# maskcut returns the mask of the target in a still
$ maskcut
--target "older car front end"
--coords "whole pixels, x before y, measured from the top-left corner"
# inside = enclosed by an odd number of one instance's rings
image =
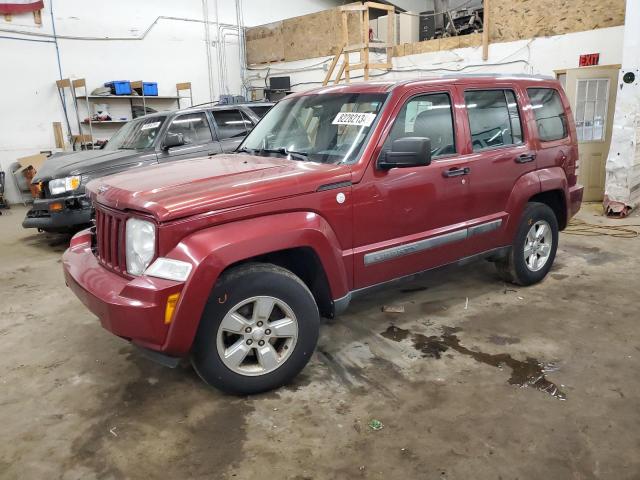
[[[84,187],[89,179],[80,175],[72,175],[70,176],[38,182],[38,196],[34,199],[32,208],[28,211],[22,224],[23,228],[35,228],[46,231],[57,232],[65,231],[89,224],[92,216],[91,203],[85,194]]]

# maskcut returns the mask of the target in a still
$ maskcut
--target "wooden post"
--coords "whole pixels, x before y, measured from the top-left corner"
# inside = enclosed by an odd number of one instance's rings
[[[334,57],[328,69],[324,79],[323,82],[323,86],[326,86],[330,80],[331,76],[342,53],[343,47],[334,55]],[[337,80],[338,82],[341,74],[339,72]],[[341,72],[344,67],[344,64],[343,66],[340,70]]]
[[[343,9],[342,14],[342,26],[343,46],[344,50],[343,57],[343,64],[341,70],[341,72],[344,72],[345,78],[345,83],[350,83],[350,73],[349,58],[350,52],[348,52],[346,48],[349,44],[348,21],[348,16],[349,12]],[[342,73],[340,73],[336,79],[335,83],[339,83]]]
[[[369,80],[369,7],[363,11],[363,20],[362,33],[363,37],[362,39],[364,48],[362,50],[362,61],[364,68],[364,80],[367,81]]]
[[[61,122],[53,122],[53,126],[54,136],[56,148],[59,148],[64,149],[64,139]]]
[[[391,68],[392,64],[393,47],[395,44],[395,14],[394,10],[388,10],[387,13],[387,49],[386,47],[387,60],[386,62],[388,66],[387,68]]]
[[[488,60],[488,55],[490,32],[490,11],[489,13],[490,5],[490,0],[483,0],[483,28],[482,39],[483,51],[482,55],[483,61]]]

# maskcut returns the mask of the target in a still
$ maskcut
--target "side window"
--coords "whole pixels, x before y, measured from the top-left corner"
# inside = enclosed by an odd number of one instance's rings
[[[271,106],[264,106],[260,105],[262,106],[251,106],[247,107],[249,108],[260,118],[262,118],[271,108]]]
[[[218,128],[219,137],[222,140],[231,138],[244,136],[252,127],[251,122],[244,117],[238,109],[229,109],[227,110],[214,110],[212,113]]]
[[[397,117],[390,133],[384,144],[382,152],[391,150],[392,142],[397,139],[407,137],[426,137],[431,140],[432,156],[436,157],[456,153],[452,106],[449,95],[444,93],[422,95],[412,98],[405,104]]]
[[[522,128],[515,94],[510,90],[475,90],[465,92],[465,101],[468,114],[472,140],[473,150],[477,151],[509,145],[522,144]]]
[[[245,112],[241,112],[241,114],[243,118],[247,132],[253,129],[254,125],[255,126],[253,121],[251,119]]]
[[[529,88],[527,90],[535,117],[539,137],[541,141],[551,141],[568,137],[568,127],[566,114],[559,95],[557,91],[553,89],[543,88]]]
[[[198,144],[212,142],[212,136],[209,123],[204,112],[190,114],[180,115],[173,119],[168,129],[167,134],[182,134],[186,144]]]

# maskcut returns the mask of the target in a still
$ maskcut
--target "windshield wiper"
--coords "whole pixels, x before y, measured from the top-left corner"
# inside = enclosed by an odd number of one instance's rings
[[[268,153],[274,153],[278,154],[285,155],[294,159],[305,161],[309,161],[309,158],[307,154],[300,152],[290,151],[283,147],[276,149],[260,149],[257,154]]]

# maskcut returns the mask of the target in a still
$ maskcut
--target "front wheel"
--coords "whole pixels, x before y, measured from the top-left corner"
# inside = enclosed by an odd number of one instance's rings
[[[271,264],[248,264],[231,270],[223,275],[212,292],[204,312],[196,338],[192,359],[192,364],[199,375],[205,382],[226,392],[236,394],[252,394],[274,389],[289,382],[304,368],[315,348],[319,331],[319,312],[313,296],[304,283],[290,271]]]
[[[556,254],[559,233],[558,222],[552,209],[544,204],[530,201],[525,208],[512,246],[508,255],[505,259],[495,262],[498,272],[503,280],[525,286],[540,282],[547,274],[551,268]]]

